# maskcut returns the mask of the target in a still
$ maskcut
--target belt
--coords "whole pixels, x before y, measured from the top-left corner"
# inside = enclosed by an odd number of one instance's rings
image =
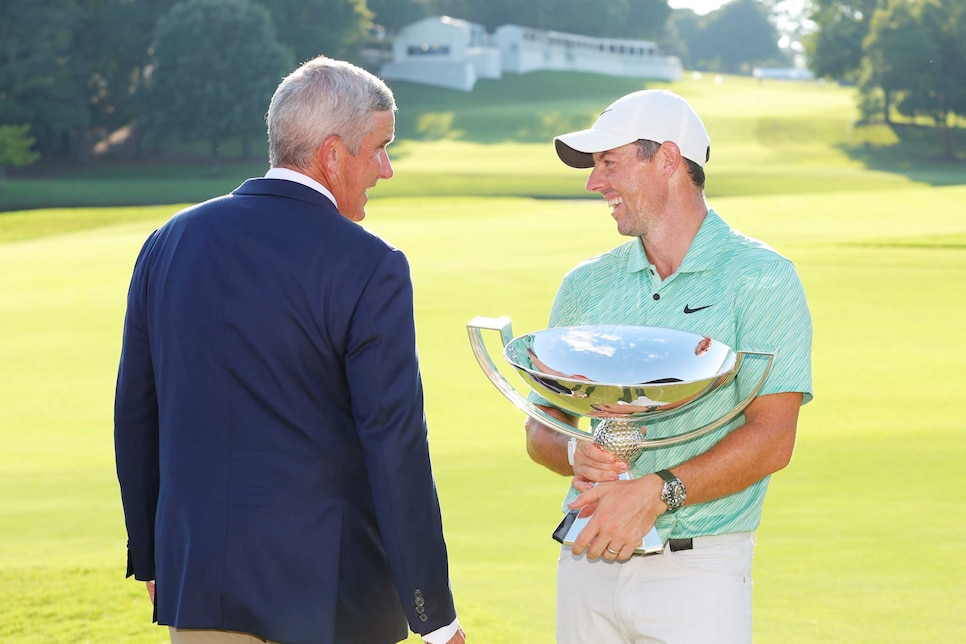
[[[676,539],[669,539],[667,543],[667,548],[672,552],[683,551],[739,542],[752,538],[754,533],[750,532],[743,532],[741,533],[733,533],[709,536],[699,536],[690,538]]]

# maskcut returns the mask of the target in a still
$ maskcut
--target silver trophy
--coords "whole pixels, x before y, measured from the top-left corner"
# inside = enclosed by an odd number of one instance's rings
[[[512,403],[530,417],[571,438],[592,441],[624,461],[633,462],[644,449],[661,447],[692,440],[718,429],[740,415],[762,388],[772,368],[774,353],[736,350],[707,336],[673,329],[649,326],[596,325],[553,328],[513,337],[510,318],[476,317],[467,324],[471,347],[486,376]],[[712,422],[675,435],[648,439],[643,425],[650,420],[682,411],[706,395],[733,381],[747,356],[759,356],[768,360],[756,385],[735,408]],[[592,432],[575,427],[547,414],[520,394],[498,369],[484,345],[483,330],[498,331],[503,345],[503,356],[533,391],[572,415],[600,419]],[[570,545],[590,518],[572,515],[557,529],[563,543]],[[653,528],[635,552],[646,554],[664,547]]]

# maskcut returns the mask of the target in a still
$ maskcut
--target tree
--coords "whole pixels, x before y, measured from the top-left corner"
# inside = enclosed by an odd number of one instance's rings
[[[135,116],[134,84],[146,60],[151,31],[161,7],[173,4],[171,0],[7,0],[0,4],[0,83],[0,123],[29,124],[43,157],[71,157],[84,159],[89,152],[94,130],[109,131],[127,124]]]
[[[506,24],[592,36],[635,39],[648,38],[657,38],[663,33],[665,24],[670,13],[666,0],[612,0],[589,3],[585,0],[531,0],[524,2],[517,0],[489,0],[485,2],[476,2],[469,0],[439,0],[437,7],[441,13],[483,25],[489,31]]]
[[[704,18],[690,9],[680,9],[672,12],[671,16],[668,22],[667,31],[661,43],[661,50],[668,55],[677,56],[685,69],[697,69],[691,56],[690,48],[691,44],[700,42],[704,23]]]
[[[15,126],[0,126],[0,192],[5,190],[6,167],[16,167],[28,165],[40,158],[39,154],[31,149],[36,140],[29,136],[29,125]]]
[[[932,44],[918,29],[909,2],[902,1],[874,13],[870,21],[870,31],[864,41],[864,56],[859,83],[862,99],[860,105],[864,117],[870,119],[881,113],[886,123],[891,123],[894,93],[901,91],[922,62],[933,57]]]
[[[777,29],[769,20],[766,5],[756,0],[733,0],[699,20],[687,19],[675,20],[675,27],[685,40],[691,64],[695,69],[733,73],[750,73],[753,66],[762,65],[788,65],[790,61],[778,46],[779,36]]]
[[[887,123],[891,123],[892,106],[901,114],[910,117],[922,116],[931,119],[940,130],[945,159],[955,159],[950,119],[957,114],[966,116],[966,84],[962,79],[966,65],[966,0],[892,0],[886,8],[876,12],[871,22],[870,32],[864,44],[866,59],[860,88],[865,98],[865,106],[870,105],[869,95],[880,90],[883,97],[882,112]]]
[[[87,106],[87,117],[78,136],[78,157],[85,158],[93,138],[98,138],[131,124],[137,117],[136,89],[144,68],[148,63],[153,30],[158,18],[176,3],[172,0],[74,0],[78,9],[71,24],[73,33],[73,49],[71,57],[73,61],[74,85],[80,102]]]
[[[171,4],[172,0],[7,0],[0,4],[0,85],[0,123],[30,124],[38,148],[45,157],[87,158],[94,135],[124,126],[135,116],[134,85],[146,60],[151,31],[160,9]]]
[[[76,16],[76,7],[72,0],[6,0],[0,4],[0,86],[0,124],[28,124],[37,140],[37,147],[45,155],[57,155],[69,147],[70,134],[84,122],[87,114],[86,107],[76,94],[72,71],[73,34],[72,23]]]
[[[367,0],[367,8],[373,13],[373,19],[375,23],[385,28],[389,34],[396,34],[403,27],[436,13],[436,0],[410,0],[404,3],[397,0]]]
[[[667,23],[672,13],[670,6],[664,0],[627,0],[626,20],[621,24],[625,28],[621,31],[626,37],[658,40],[664,35]]]
[[[218,171],[219,144],[238,136],[244,140],[258,132],[264,132],[264,114],[280,78],[292,67],[291,53],[278,42],[268,11],[248,0],[188,0],[174,6],[158,23],[155,37],[153,67],[145,79],[143,108],[146,131],[156,137],[175,137],[183,141],[200,140],[209,142],[214,172]]]
[[[814,8],[810,18],[816,24],[816,31],[802,39],[811,70],[817,78],[828,78],[853,82],[857,80],[862,66],[863,53],[862,44],[869,31],[872,17],[876,9],[885,4],[885,0],[812,0]]]
[[[269,11],[280,41],[292,50],[296,62],[304,62],[320,55],[359,62],[361,49],[365,41],[373,14],[366,6],[365,0],[258,0]]]

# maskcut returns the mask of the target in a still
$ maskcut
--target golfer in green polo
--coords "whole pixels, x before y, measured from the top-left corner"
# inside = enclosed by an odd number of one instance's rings
[[[800,406],[811,399],[811,320],[801,282],[791,262],[763,243],[734,231],[704,200],[705,165],[710,157],[710,139],[700,118],[684,99],[669,91],[648,90],[631,93],[608,106],[591,128],[555,138],[556,154],[570,167],[591,169],[585,189],[602,195],[626,243],[578,265],[563,278],[550,315],[550,327],[604,324],[661,326],[696,333],[741,351],[775,352],[773,367],[762,389],[738,418],[716,430],[688,442],[645,450],[629,465],[588,442],[573,442],[534,420],[527,420],[527,450],[534,461],[573,479],[564,509],[592,511],[593,516],[571,546],[562,546],[558,567],[557,602],[557,641],[562,644],[654,642],[709,644],[748,643],[752,638],[751,568],[754,540],[770,475],[786,466],[792,457]],[[687,411],[655,419],[645,426],[648,439],[672,436],[710,423],[738,406],[760,380],[763,366],[746,359],[735,381],[711,393]],[[634,550],[653,526],[666,544],[662,552],[635,556]],[[533,393],[531,400],[559,419],[576,425],[576,420]],[[632,480],[617,480],[629,467]]]

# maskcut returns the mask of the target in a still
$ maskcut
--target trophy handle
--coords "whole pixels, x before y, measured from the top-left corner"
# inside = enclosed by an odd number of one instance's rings
[[[730,412],[713,422],[699,428],[669,437],[643,441],[643,449],[653,448],[677,444],[695,439],[721,427],[741,414],[744,410],[754,399],[763,387],[770,373],[773,364],[775,352],[737,351],[735,365],[722,384],[726,384],[735,378],[745,356],[749,355],[760,356],[767,356],[768,361],[762,375],[753,390]]]
[[[513,339],[510,319],[506,317],[497,318],[475,317],[467,325],[470,343],[474,354],[485,374],[503,395],[518,408],[532,418],[567,436],[583,440],[594,440],[592,435],[559,420],[540,409],[520,394],[509,382],[498,369],[488,353],[482,338],[482,330],[499,331],[503,347]]]

